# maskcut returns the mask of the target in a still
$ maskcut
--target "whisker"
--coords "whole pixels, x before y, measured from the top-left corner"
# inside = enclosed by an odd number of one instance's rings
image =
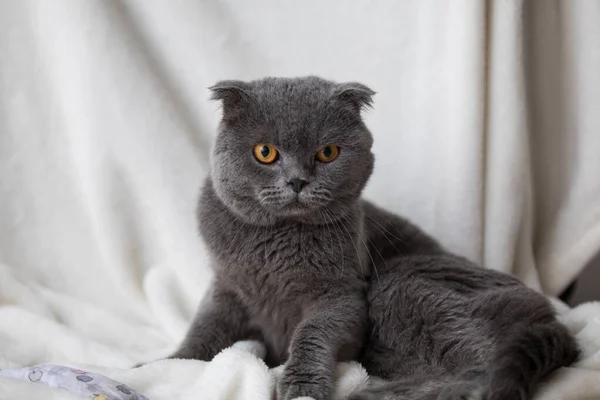
[[[381,228],[374,226],[375,229],[384,236],[384,237],[394,248],[399,254],[403,253],[390,238],[386,235],[382,229],[386,232],[391,236],[401,242],[406,244],[407,242],[401,238],[396,236],[393,234],[377,221],[366,214],[363,215],[371,221],[376,224]],[[339,202],[347,207],[349,207],[350,206],[346,203],[342,201]]]
[[[363,266],[362,259],[360,255],[360,253],[356,244],[352,238],[352,235],[341,221],[340,220],[340,224],[350,237],[352,241],[353,246],[355,249],[357,256],[359,260],[359,264],[361,269],[361,273],[363,277],[364,278],[365,278],[365,274]],[[346,220],[347,222],[349,221],[347,220]]]
[[[356,229],[356,232],[358,237],[361,241],[371,261],[378,283],[380,282],[379,276],[375,263],[368,246],[364,240],[362,236],[363,232],[361,232]],[[351,227],[352,226],[351,222],[344,216],[342,216],[348,223]],[[383,261],[383,258],[380,253],[379,254]]]
[[[390,243],[396,250],[399,255],[402,255],[402,251],[399,250],[392,241],[381,229],[376,226],[374,226]],[[383,262],[387,270],[389,270],[389,266],[386,260],[383,256],[379,250],[376,245],[373,245],[374,250],[376,251]],[[377,277],[379,283],[379,275],[371,254],[368,247],[367,247],[367,251],[373,263],[373,268]],[[362,215],[378,225],[382,228],[385,229],[382,225],[372,218],[365,214]],[[349,207],[345,202],[340,202],[344,205],[349,208]],[[405,243],[401,238],[396,238],[404,243]],[[364,240],[363,241],[363,245],[367,246]],[[370,241],[367,235],[367,241],[370,242]],[[390,235],[394,236],[388,231]]]
[[[394,238],[406,244],[407,243],[406,240],[403,239],[395,235],[385,228],[384,226],[374,219],[368,216],[367,217],[367,218],[379,226],[383,229]]]
[[[327,212],[327,210],[322,210],[327,214],[328,214],[332,224],[331,226],[336,229],[336,234],[339,230],[339,235],[338,233],[337,238],[338,244],[340,248],[340,252],[342,259],[342,268],[340,276],[340,278],[342,278],[344,274],[345,268],[345,257],[341,240],[342,234],[341,229],[340,229],[332,215]]]
[[[404,254],[395,244],[381,229],[376,226],[373,227],[393,246],[399,256]],[[377,249],[376,245],[375,248]]]
[[[332,229],[327,229],[329,235],[331,246],[331,252],[330,256],[331,262],[335,264],[335,259],[333,251],[333,236],[331,230]],[[323,228],[328,228],[330,227],[330,223],[327,217],[324,212],[321,211],[323,210],[319,210],[318,213],[321,219],[325,220],[326,224],[323,225]]]
[[[398,234],[402,236],[403,234],[404,233],[400,231],[398,227],[392,224],[390,227],[391,228],[395,230]],[[399,240],[404,243],[407,243],[407,241],[400,237],[395,236],[390,232],[388,231],[393,237]],[[381,212],[376,208],[372,208],[374,209],[372,210],[380,216],[382,216]],[[404,219],[404,225],[408,225],[409,223],[410,222],[406,219]],[[371,220],[373,220],[372,217]]]

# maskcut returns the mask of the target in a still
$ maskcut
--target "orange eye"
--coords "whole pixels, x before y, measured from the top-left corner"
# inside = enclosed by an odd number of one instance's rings
[[[253,152],[256,159],[260,162],[264,164],[270,164],[277,160],[278,156],[278,152],[275,147],[269,144],[259,143],[254,146]]]
[[[316,157],[319,161],[326,163],[330,162],[334,160],[338,157],[339,153],[339,147],[335,145],[327,145],[317,152]]]

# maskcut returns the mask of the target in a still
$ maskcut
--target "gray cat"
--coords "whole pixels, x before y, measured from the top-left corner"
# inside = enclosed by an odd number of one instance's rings
[[[250,82],[226,81],[213,86],[213,97],[223,103],[223,118],[214,149],[212,171],[203,188],[198,210],[201,234],[213,256],[215,279],[182,345],[172,357],[208,360],[237,340],[255,338],[267,344],[266,364],[273,366],[285,363],[285,370],[277,388],[278,399],[287,400],[306,395],[317,400],[328,399],[332,391],[332,377],[336,361],[359,360],[369,372],[390,381],[354,395],[354,399],[527,399],[540,379],[555,369],[573,363],[578,357],[578,347],[563,326],[557,322],[549,302],[509,276],[476,267],[465,259],[450,254],[415,226],[360,199],[360,195],[373,170],[372,137],[361,118],[361,110],[371,105],[373,91],[358,83],[340,84],[314,77],[293,79],[273,78]]]

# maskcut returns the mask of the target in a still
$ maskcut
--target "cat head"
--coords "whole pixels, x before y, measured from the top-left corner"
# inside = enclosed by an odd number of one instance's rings
[[[326,222],[343,216],[356,202],[373,170],[374,157],[371,151],[373,139],[361,117],[361,111],[372,104],[373,91],[360,83],[337,83],[314,77],[300,78],[268,78],[251,82],[223,81],[212,87],[213,99],[221,101],[223,114],[213,153],[211,179],[216,194],[229,209],[247,222],[255,224],[268,225],[283,219],[293,219],[309,223]]]

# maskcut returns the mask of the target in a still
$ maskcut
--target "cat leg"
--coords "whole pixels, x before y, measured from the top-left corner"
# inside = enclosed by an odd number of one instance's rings
[[[252,333],[247,325],[249,319],[245,308],[234,294],[216,285],[213,286],[201,303],[199,310],[183,342],[177,351],[168,358],[194,359],[209,361],[222,350],[232,345],[236,341],[248,338]]]
[[[343,349],[355,349],[356,353],[360,348],[366,327],[366,301],[360,293],[350,293],[339,290],[330,289],[330,292],[319,301],[299,324],[293,333],[289,349],[289,357],[282,376],[277,387],[277,400],[290,400],[299,397],[309,397],[316,400],[323,400],[329,398],[333,387],[333,374],[338,356]]]

